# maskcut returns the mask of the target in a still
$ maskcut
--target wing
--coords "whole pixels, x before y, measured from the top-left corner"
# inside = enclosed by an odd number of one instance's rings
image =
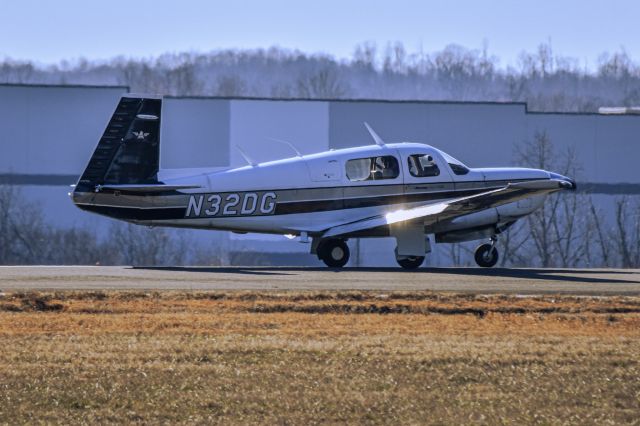
[[[547,194],[564,189],[570,189],[567,181],[552,180],[543,180],[512,183],[503,188],[493,190],[470,196],[458,198],[443,202],[399,210],[332,227],[323,232],[322,238],[334,237],[360,231],[412,220],[423,220],[425,225],[441,220],[447,219],[506,204],[537,195]]]

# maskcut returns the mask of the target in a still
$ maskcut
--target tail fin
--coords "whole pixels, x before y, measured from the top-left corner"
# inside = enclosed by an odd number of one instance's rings
[[[76,187],[76,191],[92,191],[98,186],[109,184],[152,184],[158,182],[157,177],[159,168],[160,124],[162,100],[160,97],[147,96],[125,95],[121,99],[90,160]]]

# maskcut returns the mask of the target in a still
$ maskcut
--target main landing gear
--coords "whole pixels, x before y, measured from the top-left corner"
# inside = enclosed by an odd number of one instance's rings
[[[422,256],[413,256],[409,257],[401,258],[396,258],[397,263],[404,269],[411,270],[419,268],[423,263],[426,257]]]
[[[499,259],[499,254],[497,249],[495,246],[497,242],[497,237],[493,236],[490,243],[486,243],[481,245],[476,248],[475,255],[475,260],[478,266],[483,267],[492,267],[496,265]]]
[[[396,246],[395,252],[396,262],[404,269],[411,270],[419,268],[424,262],[426,256],[400,256],[397,254],[398,250]]]
[[[324,262],[329,267],[336,268],[340,268],[346,265],[349,259],[350,253],[349,248],[343,239],[327,239],[320,242],[316,250],[318,258]]]

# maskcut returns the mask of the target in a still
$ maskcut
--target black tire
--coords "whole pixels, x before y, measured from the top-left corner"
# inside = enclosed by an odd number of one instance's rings
[[[399,259],[400,258],[396,258],[397,263],[404,269],[411,270],[419,268],[423,263],[426,257],[422,256],[410,256],[412,257],[407,257]]]
[[[322,241],[317,249],[318,258],[324,262],[329,267],[336,268],[340,268],[346,265],[350,256],[350,252],[346,243],[340,239],[329,239],[331,240]]]
[[[497,248],[493,247],[488,242],[477,247],[475,254],[475,260],[478,266],[483,267],[492,267],[496,265],[499,259],[499,254]]]

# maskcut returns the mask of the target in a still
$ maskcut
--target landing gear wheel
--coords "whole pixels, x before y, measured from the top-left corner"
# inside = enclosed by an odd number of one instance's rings
[[[318,258],[324,262],[328,267],[339,268],[345,266],[349,259],[350,253],[347,245],[342,239],[330,239],[319,243],[317,250]]]
[[[419,268],[423,263],[426,257],[422,256],[411,256],[407,257],[401,258],[396,258],[397,263],[404,269],[411,270]]]
[[[483,267],[492,267],[496,265],[499,258],[499,254],[497,249],[493,244],[489,243],[485,243],[477,247],[475,254],[475,260],[478,266]]]

